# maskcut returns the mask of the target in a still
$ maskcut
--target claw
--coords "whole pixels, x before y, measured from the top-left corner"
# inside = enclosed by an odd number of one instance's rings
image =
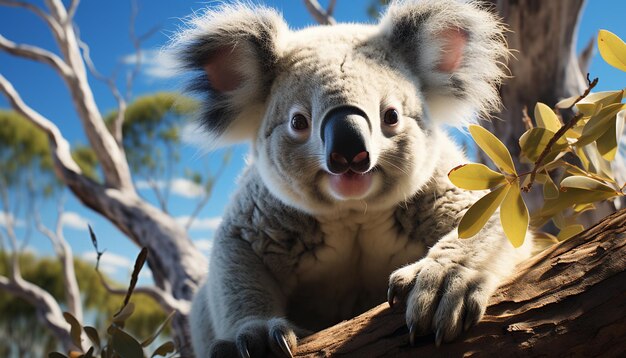
[[[409,342],[411,346],[415,346],[415,341],[417,332],[416,326],[413,324],[412,323],[409,327]]]
[[[387,300],[390,307],[392,307],[394,306],[394,302],[396,297],[396,293],[394,289],[390,286],[388,289],[387,296]]]
[[[277,331],[273,334],[275,342],[280,346],[280,347],[287,357],[292,358],[293,358],[293,355],[286,340],[286,339],[283,334]]]
[[[244,358],[251,358],[247,345],[247,343],[243,342],[240,346],[239,344],[237,345],[239,352],[240,356]]]
[[[438,348],[441,345],[443,338],[442,328],[438,328],[436,332],[435,339],[435,343]]]

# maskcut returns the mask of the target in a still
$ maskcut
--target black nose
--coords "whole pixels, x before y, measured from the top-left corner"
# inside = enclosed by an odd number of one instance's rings
[[[332,109],[323,119],[321,131],[321,138],[325,146],[326,163],[330,172],[334,174],[341,174],[349,170],[359,173],[363,173],[369,170],[370,165],[369,144],[369,136],[371,132],[371,127],[367,116],[363,111],[356,107],[350,106],[343,106]]]

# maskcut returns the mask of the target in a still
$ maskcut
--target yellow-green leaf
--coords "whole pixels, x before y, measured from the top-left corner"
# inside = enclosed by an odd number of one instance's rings
[[[553,181],[549,174],[546,174],[546,179],[544,183],[543,184],[543,191],[544,199],[553,199],[557,198],[559,194],[559,190],[558,188]]]
[[[568,239],[583,231],[584,230],[584,226],[579,224],[574,224],[576,225],[571,225],[563,228],[559,233],[557,236],[558,241],[563,241]]]
[[[612,104],[620,103],[622,101],[624,94],[624,90],[620,90],[616,91],[606,91],[596,92],[589,94],[583,99],[578,103],[590,103],[601,104],[603,107]]]
[[[611,161],[615,158],[617,151],[618,147],[617,136],[616,137],[617,129],[617,124],[614,120],[609,126],[608,130],[598,138],[596,142],[598,151],[605,160]]]
[[[586,145],[598,139],[602,134],[606,132],[615,120],[618,113],[626,108],[626,104],[616,103],[617,104],[612,104],[605,107],[590,119],[584,127],[581,137],[578,140],[576,144],[580,146]]]
[[[595,191],[611,192],[617,194],[615,190],[611,187],[600,181],[589,177],[583,176],[571,176],[566,178],[561,181],[560,185],[562,189],[567,188],[574,188],[586,190]]]
[[[613,171],[610,163],[602,157],[598,150],[596,141],[589,144],[583,147],[583,150],[587,158],[590,162],[589,171],[597,174],[602,177],[607,179],[613,181]]]
[[[572,107],[576,102],[576,101],[579,97],[579,95],[575,95],[575,96],[568,97],[560,100],[555,106],[556,108],[565,109]]]
[[[545,128],[540,128],[533,128],[527,131],[520,137],[519,142],[521,150],[524,156],[532,162],[535,162],[544,150],[555,133]],[[552,158],[548,157],[544,160],[544,163],[550,162],[562,149],[569,147],[566,138],[560,137],[553,146],[550,152]]]
[[[469,128],[470,133],[477,144],[497,166],[501,170],[507,173],[516,174],[513,162],[510,154],[505,145],[496,137],[491,133],[482,127],[477,125],[470,125]]]
[[[502,226],[506,236],[515,248],[522,246],[527,231],[529,220],[529,216],[527,208],[522,198],[519,186],[515,183],[509,186],[510,188],[506,196],[502,202],[500,213],[500,218]]]
[[[511,185],[507,184],[497,188],[480,199],[470,207],[461,220],[458,229],[458,234],[460,238],[470,238],[479,232],[503,201]]]
[[[623,71],[626,71],[626,45],[618,36],[607,30],[600,30],[598,34],[598,49],[603,59],[609,64]]]
[[[471,163],[454,168],[447,174],[451,182],[458,187],[469,190],[480,190],[489,189],[505,182],[507,180],[503,174],[494,171],[482,164],[475,163]]]
[[[536,122],[538,127],[547,129],[553,132],[557,132],[562,125],[560,121],[552,109],[543,103],[538,102],[535,107],[534,113]]]
[[[568,208],[578,205],[597,202],[616,196],[614,192],[602,191],[593,191],[575,188],[569,188],[567,191],[559,193],[558,199],[546,200],[542,208],[539,212],[533,214],[533,218],[530,224],[536,227],[540,226],[556,214]]]

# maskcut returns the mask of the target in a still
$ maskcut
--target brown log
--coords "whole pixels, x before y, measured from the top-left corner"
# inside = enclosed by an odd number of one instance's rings
[[[343,322],[306,338],[299,342],[296,357],[378,357],[382,356],[401,357],[439,356],[446,357],[475,356],[545,356],[549,357],[572,356],[626,356],[626,208],[609,216],[593,227],[567,241],[551,247],[520,265],[515,275],[507,280],[492,297],[484,317],[478,324],[453,342],[436,347],[433,335],[422,337],[411,348],[404,319],[404,308],[397,305],[392,309],[385,303],[351,320]]]

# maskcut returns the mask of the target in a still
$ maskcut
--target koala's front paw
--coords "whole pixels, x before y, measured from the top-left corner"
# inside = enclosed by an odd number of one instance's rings
[[[489,298],[495,289],[492,278],[489,274],[465,267],[459,264],[451,262],[441,262],[429,258],[425,258],[420,261],[397,270],[391,274],[388,295],[389,304],[393,305],[397,300],[406,302],[406,320],[409,331],[410,344],[414,344],[416,336],[435,332],[435,340],[437,345],[455,339],[460,333],[478,322],[484,312]]]
[[[222,341],[216,341],[212,347],[210,356],[213,358],[222,357],[236,357],[251,358],[272,356],[293,358],[292,350],[296,348],[297,338],[289,322],[281,318],[273,318],[269,320],[255,319],[245,322],[237,331],[234,342]]]

